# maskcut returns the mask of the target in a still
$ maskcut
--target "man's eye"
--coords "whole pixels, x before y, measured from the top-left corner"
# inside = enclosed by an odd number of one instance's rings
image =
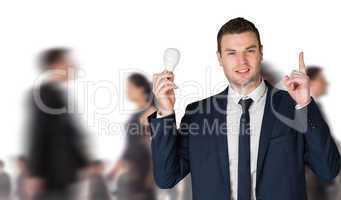
[[[235,55],[235,52],[229,52],[228,55]]]
[[[251,49],[247,51],[250,53],[255,53],[257,51],[255,49]]]

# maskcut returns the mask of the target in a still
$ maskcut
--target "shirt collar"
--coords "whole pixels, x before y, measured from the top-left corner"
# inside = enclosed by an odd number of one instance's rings
[[[241,98],[246,99],[251,98],[254,102],[258,102],[264,95],[266,91],[266,85],[263,79],[262,79],[261,83],[257,86],[257,88],[252,91],[252,92],[247,95],[242,95],[240,94],[235,90],[231,87],[229,87],[228,97],[231,98],[234,103],[238,104]]]

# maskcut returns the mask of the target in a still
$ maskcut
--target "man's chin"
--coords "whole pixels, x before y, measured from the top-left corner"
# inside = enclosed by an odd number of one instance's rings
[[[247,78],[235,80],[232,83],[232,84],[239,88],[246,88],[250,87],[250,86],[255,84],[256,85],[258,81],[258,80],[262,80],[260,78],[252,77],[251,78]]]
[[[239,87],[246,87],[252,83],[252,80],[250,79],[240,79],[238,80],[234,83],[234,84],[238,86]]]

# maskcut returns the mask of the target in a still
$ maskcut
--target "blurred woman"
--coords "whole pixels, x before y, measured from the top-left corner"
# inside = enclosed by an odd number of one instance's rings
[[[122,174],[118,177],[117,184],[117,190],[116,195],[118,200],[152,200],[156,199],[155,194],[155,185],[153,181],[152,172],[150,148],[150,133],[147,118],[150,114],[156,111],[154,106],[151,83],[148,80],[143,74],[135,73],[128,76],[127,89],[127,98],[137,106],[137,110],[130,118],[125,126],[127,135],[126,146],[122,156],[113,169],[111,175],[114,176],[118,174]]]

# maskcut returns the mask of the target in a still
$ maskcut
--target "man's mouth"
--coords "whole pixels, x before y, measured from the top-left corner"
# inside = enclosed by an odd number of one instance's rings
[[[244,74],[249,72],[250,70],[250,68],[242,68],[234,71],[240,74]]]

